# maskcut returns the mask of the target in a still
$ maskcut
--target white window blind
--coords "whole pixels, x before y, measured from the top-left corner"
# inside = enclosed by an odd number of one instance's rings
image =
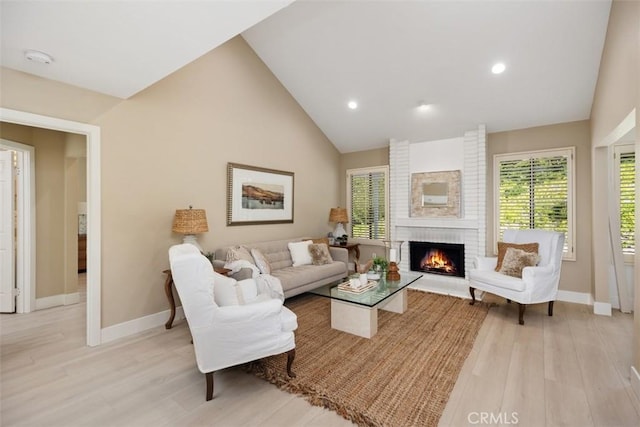
[[[574,259],[573,224],[573,148],[567,149],[497,155],[494,160],[494,169],[496,176],[496,198],[497,236],[500,241],[505,229],[537,229],[559,231],[565,233],[565,258]]]
[[[347,171],[347,179],[348,207],[351,226],[351,238],[381,240],[386,238],[388,229],[387,223],[388,213],[387,189],[388,183],[388,167],[376,168],[354,169]]]
[[[631,255],[635,254],[635,153],[632,146],[627,150],[620,150],[617,152],[618,164],[618,178],[619,186],[618,186],[620,206],[620,213],[621,237],[623,253]]]

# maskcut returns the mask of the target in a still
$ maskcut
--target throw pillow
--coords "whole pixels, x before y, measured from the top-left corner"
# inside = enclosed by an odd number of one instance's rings
[[[320,265],[329,264],[333,262],[333,260],[330,254],[327,244],[321,243],[313,244],[309,245],[309,251],[311,255],[312,259],[312,265]]]
[[[260,250],[253,248],[255,249],[251,249],[251,255],[252,255],[256,265],[262,274],[271,274],[271,267],[269,263]]]
[[[229,249],[227,253],[226,261],[231,262],[241,260],[245,260],[251,263],[251,264],[255,264],[254,260],[251,254],[247,248],[243,246],[236,246]]]
[[[219,306],[239,305],[236,288],[237,281],[234,279],[214,272],[213,283],[213,296],[215,303]]]
[[[327,237],[321,237],[323,238],[318,238],[312,239],[312,243],[317,244],[323,243],[327,245],[329,245],[329,238]]]
[[[520,244],[503,242],[498,242],[498,254],[497,265],[495,271],[499,272],[501,268],[504,257],[508,248],[512,248],[524,250],[525,252],[538,253],[538,246],[539,246],[537,242]]]
[[[309,247],[312,243],[311,239],[306,241],[296,242],[289,242],[288,246],[291,256],[293,263],[293,267],[312,264],[312,260],[311,255],[309,251]]]
[[[215,273],[215,282],[213,290],[214,294],[214,300],[218,306],[224,306],[243,305],[251,302],[257,298],[257,287],[255,281],[252,279],[248,279],[237,281],[234,279]]]
[[[527,252],[523,250],[510,247],[506,250],[500,271],[500,273],[514,277],[522,278],[522,271],[524,267],[534,266],[538,263],[539,257],[537,253]]]

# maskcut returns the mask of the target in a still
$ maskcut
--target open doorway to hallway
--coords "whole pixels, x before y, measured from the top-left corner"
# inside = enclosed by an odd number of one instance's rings
[[[101,341],[101,300],[100,296],[101,280],[101,256],[100,243],[101,239],[100,196],[100,130],[97,126],[35,114],[0,107],[0,124],[14,124],[28,126],[44,130],[52,130],[77,134],[86,137],[87,159],[87,208],[88,218],[87,225],[88,235],[87,246],[86,329],[86,343],[90,346],[100,345]],[[35,288],[31,297],[35,300]],[[35,243],[30,247],[35,248]]]

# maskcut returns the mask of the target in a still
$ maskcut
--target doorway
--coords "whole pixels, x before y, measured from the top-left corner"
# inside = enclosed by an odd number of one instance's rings
[[[14,248],[12,263],[14,267],[13,275],[18,292],[15,302],[15,309],[17,313],[30,313],[35,307],[35,193],[35,185],[35,155],[33,147],[7,140],[0,140],[0,149],[8,150],[15,153],[16,162],[15,166],[21,173],[16,174],[15,189],[16,196],[14,210],[18,220],[14,231],[16,241],[21,243]]]
[[[87,345],[94,346],[101,344],[101,255],[100,251],[101,229],[100,170],[100,128],[93,125],[19,111],[4,108],[0,108],[0,121],[34,127],[56,130],[69,133],[82,135],[86,138],[87,150],[87,264],[87,314],[86,319]]]

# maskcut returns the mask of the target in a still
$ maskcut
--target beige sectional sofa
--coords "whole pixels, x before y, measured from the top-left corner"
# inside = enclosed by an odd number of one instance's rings
[[[225,265],[228,252],[238,246],[242,246],[248,250],[257,249],[263,254],[271,269],[271,275],[280,279],[283,289],[286,298],[306,292],[315,288],[347,277],[348,273],[348,251],[344,248],[328,247],[333,262],[322,265],[303,265],[294,267],[288,244],[290,242],[299,242],[306,239],[298,238],[252,243],[223,247],[216,250],[214,256],[214,266],[221,267]],[[243,268],[231,275],[239,281],[248,278],[255,274],[255,268]]]

